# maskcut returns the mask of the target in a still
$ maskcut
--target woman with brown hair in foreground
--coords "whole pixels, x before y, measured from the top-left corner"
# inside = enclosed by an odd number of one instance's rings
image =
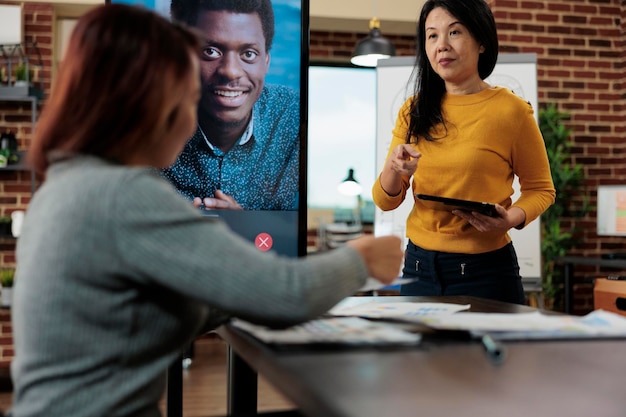
[[[40,119],[30,154],[32,164],[46,178],[29,206],[17,248],[17,275],[12,316],[16,356],[11,366],[14,385],[13,417],[40,416],[160,416],[158,404],[166,385],[166,371],[187,344],[200,333],[226,322],[232,316],[268,326],[287,326],[320,316],[343,298],[359,290],[369,275],[389,284],[397,275],[403,258],[399,237],[364,237],[332,252],[300,259],[286,258],[259,251],[218,221],[205,217],[158,174],[158,169],[171,165],[196,127],[197,104],[200,94],[198,51],[201,44],[192,32],[142,8],[107,4],[92,10],[80,19],[72,35],[53,90]]]

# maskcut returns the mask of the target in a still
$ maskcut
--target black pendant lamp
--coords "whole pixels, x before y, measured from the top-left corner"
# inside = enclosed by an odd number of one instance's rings
[[[374,17],[370,21],[369,27],[370,31],[369,36],[361,40],[357,43],[351,59],[352,64],[359,66],[372,67],[376,67],[378,59],[384,59],[397,55],[393,43],[383,36],[380,31],[380,22],[378,18]]]
[[[360,195],[362,191],[362,187],[359,183],[354,176],[354,169],[350,168],[348,172],[348,176],[337,186],[338,190],[341,194],[351,196],[355,196]]]

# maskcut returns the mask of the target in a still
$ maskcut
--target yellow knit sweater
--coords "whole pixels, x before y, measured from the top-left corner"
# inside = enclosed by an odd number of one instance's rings
[[[446,121],[447,133],[439,125],[432,136],[443,138],[433,142],[421,138],[413,147],[423,154],[413,177],[411,194],[420,193],[456,198],[497,203],[508,209],[512,204],[524,210],[526,217],[525,226],[536,218],[554,202],[555,193],[544,143],[530,104],[506,89],[499,87],[493,87],[471,95],[446,95],[442,103],[443,116]],[[406,223],[406,235],[415,244],[425,249],[446,252],[474,254],[497,250],[511,241],[507,232],[479,232],[466,221],[446,211],[429,209],[422,202],[414,200],[414,205]],[[410,178],[403,178],[402,193],[396,196],[390,196],[382,189],[379,176],[373,187],[373,198],[376,205],[384,211],[393,210],[401,204],[409,188]],[[409,123],[409,98],[399,111],[389,151],[405,141]],[[516,201],[512,202],[514,174],[520,178],[521,197]]]

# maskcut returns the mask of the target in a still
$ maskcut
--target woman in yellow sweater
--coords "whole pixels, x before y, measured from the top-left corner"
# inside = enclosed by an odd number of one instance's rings
[[[383,210],[392,210],[400,205],[408,192],[496,203],[497,217],[490,217],[476,212],[436,210],[417,199],[407,220],[406,232],[408,239],[403,275],[418,280],[401,288],[402,295],[469,295],[517,303],[525,303],[517,257],[507,230],[513,227],[520,229],[535,219],[554,202],[555,194],[544,142],[529,103],[503,88],[490,85],[484,81],[492,72],[497,60],[498,42],[495,20],[485,0],[428,0],[421,11],[417,32],[416,93],[400,108],[386,162],[373,188],[374,203]],[[514,175],[520,177],[521,197],[512,202]]]

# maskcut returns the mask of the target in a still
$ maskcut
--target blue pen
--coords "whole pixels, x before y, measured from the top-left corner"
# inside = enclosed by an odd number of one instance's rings
[[[506,351],[504,346],[500,343],[496,341],[488,334],[484,334],[481,338],[481,342],[491,362],[495,365],[500,365],[504,360],[506,356]]]

